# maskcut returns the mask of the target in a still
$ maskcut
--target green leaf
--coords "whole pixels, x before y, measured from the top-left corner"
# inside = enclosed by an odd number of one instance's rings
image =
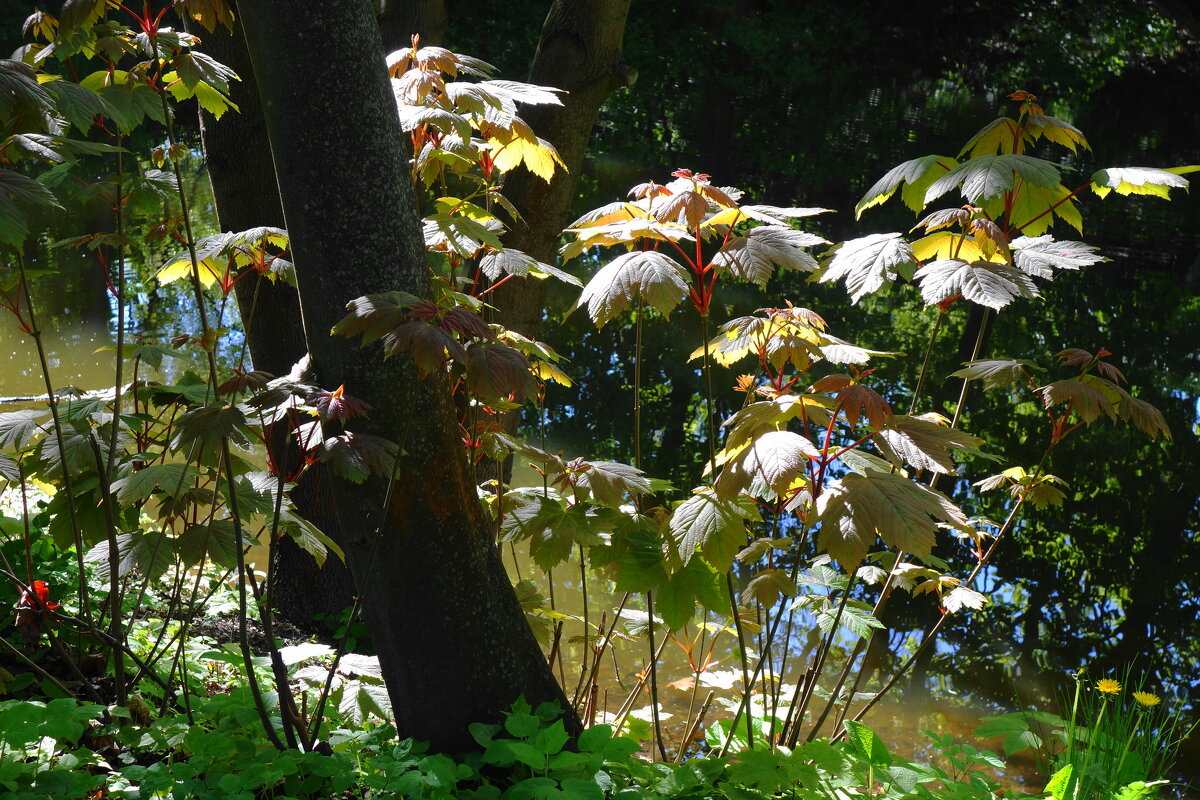
[[[728,570],[736,554],[746,543],[746,520],[758,518],[757,508],[751,499],[721,500],[712,489],[702,489],[676,507],[670,519],[669,530],[682,564],[687,565],[696,553],[700,552],[720,573]]]
[[[123,577],[135,568],[145,577],[154,579],[164,574],[171,565],[174,557],[174,542],[159,531],[146,530],[135,532],[118,534],[115,539],[118,556],[117,570],[119,577]],[[97,579],[106,583],[110,577],[110,546],[108,541],[100,541],[85,553],[84,561],[93,565]]]
[[[228,568],[236,568],[238,563],[235,532],[233,522],[229,520],[213,520],[206,524],[195,524],[188,527],[178,538],[178,547],[180,555],[186,565],[191,566],[199,564],[206,557],[216,564]]]
[[[906,206],[916,212],[920,211],[925,205],[922,199],[928,185],[956,165],[956,160],[945,156],[931,155],[905,162],[891,169],[874,185],[866,192],[855,208],[856,219],[860,218],[863,211],[871,207],[882,204],[899,188],[903,185],[902,199]]]
[[[494,250],[503,250],[503,245],[497,233],[502,227],[498,221],[493,220],[486,224],[458,215],[436,214],[426,217],[423,226],[423,235],[427,248],[442,252],[452,252],[464,258],[471,258],[485,245]]]
[[[928,307],[961,295],[969,301],[998,311],[1019,297],[1032,298],[1039,296],[1037,287],[1026,273],[1008,264],[980,260],[970,263],[951,258],[930,262],[917,271],[914,277],[920,285],[923,300]]]
[[[20,245],[25,238],[28,228],[21,205],[38,208],[62,208],[53,194],[47,187],[23,174],[7,169],[0,169],[0,224],[0,241],[16,246]]]
[[[1121,787],[1113,796],[1113,800],[1147,800],[1157,795],[1158,787],[1170,782],[1164,779],[1146,782],[1134,781]]]
[[[690,275],[680,264],[664,254],[653,251],[633,251],[619,256],[601,268],[585,287],[575,307],[586,305],[591,319],[600,328],[639,299],[655,308],[666,317],[673,310],[688,292]]]
[[[773,274],[776,267],[788,270],[816,271],[818,267],[817,261],[802,248],[829,243],[826,239],[806,232],[776,225],[763,225],[749,230],[744,235],[732,238],[711,260],[712,265],[728,271],[733,276],[764,287]]]
[[[881,621],[875,617],[870,606],[855,600],[848,600],[846,604],[842,607],[840,616],[837,612],[837,606],[831,603],[825,604],[816,614],[818,628],[827,635],[836,622],[840,628],[859,638],[868,638],[874,630],[881,630],[885,627]]]
[[[344,552],[334,541],[314,524],[300,515],[286,503],[281,509],[279,527],[285,533],[303,550],[313,557],[318,566],[323,566],[330,551],[334,552],[340,560],[345,561]]]
[[[1023,359],[990,359],[966,362],[963,368],[950,374],[953,377],[982,381],[985,389],[1001,388],[1015,384],[1025,384],[1032,378],[1031,370],[1042,370],[1036,363]]]
[[[1018,712],[994,717],[983,717],[980,725],[972,733],[979,738],[1003,737],[1002,747],[1006,757],[1025,750],[1041,748],[1042,740],[1030,727],[1030,718]]]
[[[1049,800],[1075,800],[1079,787],[1079,783],[1074,774],[1075,770],[1073,764],[1067,764],[1052,775],[1044,790]]]
[[[853,302],[857,303],[863,297],[877,291],[886,283],[890,284],[901,277],[911,277],[916,264],[911,246],[897,233],[871,235],[843,242],[825,254],[832,257],[818,279],[822,283],[844,280]]]
[[[530,542],[530,554],[542,570],[549,570],[567,560],[575,546],[581,544],[597,544],[602,540],[592,529],[592,522],[585,507],[579,504],[569,505],[555,498],[536,496],[530,504],[517,507],[506,517],[501,526],[501,538],[509,541],[528,538]]]
[[[183,463],[152,464],[132,473],[126,477],[113,482],[111,488],[122,506],[146,500],[157,490],[176,496],[190,489],[197,473],[193,466]]]
[[[1137,167],[1101,169],[1092,175],[1092,190],[1102,198],[1114,190],[1121,195],[1149,195],[1169,199],[1170,188],[1188,188],[1189,181],[1174,172],[1162,169]]]
[[[962,195],[968,202],[979,204],[1000,196],[1013,189],[1018,179],[1038,187],[1052,189],[1060,183],[1060,174],[1057,166],[1048,161],[1023,154],[1002,154],[975,157],[960,164],[929,186],[924,197],[924,204],[929,203],[955,188],[961,188]]]
[[[892,761],[882,740],[868,726],[852,720],[848,720],[844,723],[847,735],[846,740],[853,752],[861,758],[876,767],[888,767]]]
[[[351,300],[346,306],[349,313],[332,328],[332,334],[350,338],[361,333],[363,336],[361,344],[365,346],[381,338],[406,321],[409,308],[420,299],[406,292],[392,291],[384,293],[368,295]]]
[[[490,252],[479,260],[479,267],[490,280],[495,281],[505,274],[520,276],[546,277],[552,276],[581,288],[583,283],[577,278],[549,264],[541,262],[522,251],[512,248],[506,248],[501,251]]]
[[[39,420],[47,416],[48,410],[28,409],[11,412],[0,413],[0,449],[19,449],[24,447],[35,435],[41,431]]]
[[[193,445],[214,446],[226,441],[233,443],[240,447],[248,447],[250,442],[249,433],[244,413],[236,406],[213,406],[200,407],[189,410],[178,418],[175,431],[171,444],[172,449],[188,451]]]
[[[684,568],[675,572],[655,592],[656,609],[669,629],[673,631],[682,628],[693,617],[697,601],[709,609],[728,609],[728,602],[724,595],[723,584],[720,573],[701,558],[695,557],[688,561]]]

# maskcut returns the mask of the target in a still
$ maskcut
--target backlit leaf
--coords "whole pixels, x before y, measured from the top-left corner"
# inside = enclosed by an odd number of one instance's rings
[[[652,484],[643,475],[642,471],[630,465],[607,461],[587,461],[589,468],[579,474],[578,483],[590,490],[594,501],[599,504],[615,508],[621,505],[626,494],[635,496],[650,493]]]
[[[399,449],[396,444],[377,436],[347,431],[325,440],[318,448],[320,460],[329,465],[334,473],[354,483],[362,483],[372,474],[389,477],[395,468]]]
[[[976,157],[962,163],[931,184],[925,193],[924,202],[929,203],[955,188],[960,188],[962,196],[971,203],[978,204],[999,196],[1013,189],[1018,178],[1035,186],[1051,189],[1058,185],[1060,180],[1059,170],[1053,163],[1023,154],[1002,154]]]
[[[759,436],[734,459],[728,462],[714,483],[713,488],[720,499],[730,501],[741,492],[749,490],[751,494],[766,499],[788,496],[795,483],[805,475],[810,459],[820,459],[820,451],[812,442],[798,434],[783,430],[766,432]]]
[[[1065,147],[1076,153],[1077,146],[1090,150],[1090,146],[1082,132],[1069,123],[1056,118],[1041,114],[1031,114],[1026,119],[1026,127],[1029,135],[1035,140],[1040,136]]]
[[[967,262],[956,259],[945,259],[929,263],[917,271],[914,277],[920,285],[923,299],[928,307],[960,295],[970,301],[998,311],[1019,297],[1033,298],[1039,296],[1037,288],[1030,277],[1020,270],[1007,264],[984,261]]]
[[[959,157],[969,153],[970,158],[977,158],[981,156],[992,155],[999,153],[1011,153],[1017,138],[1017,122],[1007,117],[999,117],[986,125],[967,142],[959,153]]]
[[[912,553],[920,559],[929,555],[940,522],[965,528],[967,521],[965,514],[941,493],[899,475],[881,472],[853,473],[826,487],[816,503],[821,523],[818,545],[847,569],[852,569],[862,561],[878,537],[891,547]]]
[[[819,282],[845,281],[854,304],[863,297],[880,289],[886,282],[890,284],[900,277],[909,277],[916,266],[912,249],[899,233],[875,234],[841,243],[827,253],[832,256],[819,278]]]
[[[882,204],[903,185],[902,199],[906,206],[915,211],[920,211],[925,205],[923,199],[927,186],[956,165],[956,160],[945,156],[931,155],[905,162],[891,169],[875,184],[866,192],[855,208],[856,219],[860,218],[863,211],[871,207]]]
[[[1067,405],[1069,412],[1074,414],[1086,423],[1091,423],[1102,414],[1115,421],[1118,415],[1114,403],[1119,396],[1115,386],[1108,381],[1092,376],[1055,381],[1039,389],[1044,405],[1048,409],[1058,405]]]
[[[898,465],[906,463],[916,468],[947,474],[955,472],[955,464],[951,456],[951,451],[970,452],[977,451],[984,441],[963,431],[913,416],[899,414],[894,416],[891,425],[877,431],[873,437],[877,445],[888,459]]]
[[[802,248],[829,243],[825,239],[809,233],[775,225],[764,225],[749,230],[742,236],[733,238],[713,258],[711,262],[716,267],[728,270],[731,275],[764,286],[773,274],[775,267],[791,270],[815,271],[818,267],[816,260]]]
[[[986,596],[964,586],[957,586],[942,598],[942,606],[950,613],[954,613],[963,609],[981,609],[987,602]]]
[[[759,514],[753,502],[747,499],[721,500],[711,489],[703,489],[681,503],[673,512],[668,528],[681,560],[685,566],[698,551],[720,572],[727,571],[736,554],[746,543],[746,520],[757,518]]]
[[[967,362],[963,368],[951,373],[951,377],[982,381],[985,389],[1001,388],[1018,383],[1026,383],[1031,377],[1031,370],[1040,369],[1035,363],[1024,359],[992,359]]]
[[[504,344],[472,342],[467,348],[465,357],[467,386],[472,393],[486,400],[497,400],[512,397],[519,401],[537,396],[538,385],[530,370],[530,366],[526,357],[516,349]]]
[[[190,566],[198,565],[206,557],[217,565],[228,568],[236,568],[238,563],[235,530],[231,520],[213,520],[206,524],[195,524],[188,527],[178,538],[179,553],[185,565]]]
[[[796,592],[796,585],[790,578],[785,570],[777,569],[767,569],[759,572],[749,581],[740,596],[740,602],[744,605],[750,605],[756,601],[769,608],[775,605],[781,598],[794,596]]]
[[[689,274],[680,264],[664,254],[653,251],[633,251],[619,256],[601,268],[585,287],[575,307],[587,304],[589,315],[595,324],[602,326],[633,304],[639,298],[667,316],[685,296],[689,288]]]
[[[1097,253],[1098,247],[1075,241],[1056,241],[1049,235],[1034,237],[1021,237],[1012,241],[1013,263],[1017,268],[1032,276],[1047,278],[1053,278],[1055,270],[1075,270],[1108,260]]]
[[[655,590],[656,609],[670,630],[679,630],[694,616],[696,602],[700,603],[706,608],[728,610],[728,601],[725,597],[720,573],[702,558],[697,557],[691,559],[685,566],[672,574]]]
[[[1139,167],[1101,169],[1092,175],[1092,190],[1102,198],[1114,190],[1121,195],[1150,195],[1168,199],[1170,188],[1187,188],[1189,184],[1188,180],[1173,172],[1162,169]]]

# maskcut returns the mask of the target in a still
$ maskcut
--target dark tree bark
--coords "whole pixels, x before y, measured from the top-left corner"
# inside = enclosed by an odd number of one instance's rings
[[[272,0],[257,0],[242,4],[242,22],[257,77],[300,285],[301,304],[315,379],[326,386],[342,385],[376,409],[355,431],[389,438],[401,446],[390,503],[385,504],[385,482],[332,483],[349,566],[364,600],[363,614],[377,649],[401,735],[429,740],[437,751],[452,751],[469,746],[468,723],[494,720],[521,693],[531,702],[566,702],[524,618],[483,519],[458,435],[452,404],[443,375],[419,380],[411,360],[401,354],[384,362],[377,348],[364,349],[326,333],[344,314],[348,299],[395,288],[426,296],[430,287],[411,183],[391,90],[383,65],[383,46],[369,0],[326,5]]]
[[[239,231],[259,226],[285,227],[274,168],[253,70],[240,29],[230,32],[219,26],[214,32],[203,32],[204,51],[235,70],[242,80],[231,83],[229,96],[240,109],[217,119],[202,110],[200,117],[201,134],[220,227],[224,231]],[[236,294],[253,368],[277,375],[286,375],[307,352],[297,290],[285,284],[252,276],[237,283]],[[278,544],[271,598],[279,616],[309,631],[318,628],[313,615],[343,612],[353,602],[353,584],[347,567],[334,556],[319,568],[311,555],[285,537]],[[302,515],[336,541],[341,539],[329,489],[327,468],[317,463],[304,474],[290,495]],[[299,455],[291,451],[285,430],[268,443],[276,464],[292,463]]]
[[[419,35],[421,45],[440,45],[444,37],[447,24],[446,12],[443,0],[423,0],[419,2],[402,0],[378,0],[378,20],[384,46],[385,54],[410,46],[412,34]]]
[[[535,132],[555,145],[567,169],[556,173],[549,183],[523,170],[516,170],[505,179],[504,194],[519,210],[527,225],[516,224],[504,240],[507,246],[524,251],[542,261],[553,262],[557,254],[560,232],[571,220],[572,202],[591,132],[601,105],[618,88],[632,84],[637,73],[624,62],[621,49],[630,0],[555,0],[546,18],[528,81],[566,90],[562,106],[535,106],[522,113]],[[523,335],[535,336],[543,315],[545,299],[545,282],[534,279],[513,279],[497,289],[490,299],[500,310],[500,322]]]

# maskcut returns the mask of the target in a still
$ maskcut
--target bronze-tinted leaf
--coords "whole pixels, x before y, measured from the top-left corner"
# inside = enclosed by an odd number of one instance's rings
[[[535,397],[539,386],[530,369],[530,365],[524,354],[505,344],[472,342],[467,349],[465,357],[467,386],[472,393],[486,400],[502,400],[511,396],[519,400]]]
[[[450,359],[465,361],[466,350],[453,334],[437,326],[429,324],[421,320],[411,320],[388,332],[383,339],[385,358],[403,352],[407,353],[413,360],[422,375],[437,371]]]
[[[878,429],[891,424],[893,415],[890,405],[873,389],[860,383],[853,383],[838,391],[838,407],[844,412],[848,425],[856,426],[862,418],[866,418],[871,427]]]
[[[420,298],[406,292],[393,291],[380,294],[375,294],[357,298],[347,304],[348,314],[333,327],[332,333],[350,338],[361,333],[363,346],[378,340],[404,322],[410,306]]]
[[[672,195],[659,205],[655,211],[655,218],[661,222],[683,222],[689,229],[693,229],[701,222],[708,211],[708,203],[702,195],[695,191],[687,190]]]
[[[396,444],[377,436],[348,431],[325,440],[321,445],[318,452],[321,461],[329,465],[333,472],[354,483],[363,483],[372,473],[384,477],[390,476],[395,467],[397,454],[399,449]]]

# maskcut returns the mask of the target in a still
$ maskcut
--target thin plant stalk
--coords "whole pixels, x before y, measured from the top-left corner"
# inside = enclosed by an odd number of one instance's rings
[[[652,719],[654,728],[655,738],[661,760],[665,761],[667,757],[660,719],[657,674],[657,663],[661,648],[655,649],[655,639],[653,593],[648,591],[646,597],[648,616],[648,634],[650,658],[647,671],[649,675],[651,698]],[[661,645],[665,646],[667,640],[665,639]]]
[[[67,461],[65,442],[58,407],[58,401],[51,380],[44,342],[33,305],[25,269],[23,254],[18,250],[17,261],[20,277],[19,293],[23,287],[27,310],[28,333],[34,339],[52,418],[55,439],[62,465],[63,486],[71,502],[66,503],[75,551],[81,612],[89,627],[94,627],[90,599],[90,593],[84,562],[84,543],[74,504],[74,481]]]
[[[716,471],[716,430],[710,347],[710,322],[707,310],[700,313],[703,354],[702,368],[705,386],[705,401],[710,473],[715,479]],[[745,633],[740,616],[731,572],[727,571],[725,575],[725,582],[730,609],[738,641],[740,664],[745,691],[750,694],[754,688],[751,684]],[[747,741],[751,748],[754,743],[751,719],[747,716],[746,725]],[[697,235],[697,248],[701,238]]]

